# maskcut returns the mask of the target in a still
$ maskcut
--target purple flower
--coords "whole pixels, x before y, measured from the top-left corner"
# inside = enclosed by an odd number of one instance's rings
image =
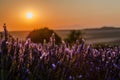
[[[56,67],[56,66],[53,62],[52,67],[54,70]]]
[[[69,79],[71,80],[72,78],[72,76],[69,76]]]
[[[77,77],[79,78],[82,78],[83,76],[81,74]]]

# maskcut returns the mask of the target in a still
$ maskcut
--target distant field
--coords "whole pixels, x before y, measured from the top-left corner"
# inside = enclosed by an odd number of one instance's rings
[[[85,37],[87,43],[93,43],[104,42],[119,41],[120,39],[120,28],[106,29],[101,29],[103,28],[99,29],[86,29],[81,31],[85,34],[82,35]],[[18,37],[20,39],[25,40],[27,36],[29,33],[29,31],[13,31],[15,32],[10,32],[11,35],[16,38]],[[55,30],[56,33],[63,39],[67,37],[70,32],[70,30]]]
[[[89,42],[93,43],[100,42],[107,42],[116,41],[120,40],[120,29],[118,28],[119,29],[114,28],[116,29],[96,29],[90,30],[92,29],[86,30],[84,30],[85,34],[84,35],[88,43]]]
[[[26,40],[27,35],[31,32],[29,31],[14,31],[12,32],[8,32],[15,38],[19,38],[21,40]]]

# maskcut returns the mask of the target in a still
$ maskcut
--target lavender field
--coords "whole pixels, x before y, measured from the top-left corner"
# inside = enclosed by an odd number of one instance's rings
[[[0,0],[0,80],[120,80],[120,0]]]
[[[76,40],[77,41],[73,44],[62,41],[61,45],[60,43],[59,45],[55,44],[56,38],[54,34],[52,34],[48,43],[42,43],[44,44],[38,43],[34,43],[29,39],[22,41],[19,39],[10,39],[7,37],[7,33],[5,29],[5,36],[0,38],[0,73],[1,71],[0,79],[3,80],[120,80],[120,45],[112,46],[105,46],[97,45],[97,47],[93,47],[93,44],[87,44],[85,40],[83,38],[82,41]],[[28,34],[30,32],[25,32],[24,34],[20,32],[18,35],[16,31],[17,37],[19,34],[19,38],[20,38]],[[96,29],[96,34],[100,33]],[[106,31],[101,33],[107,34]],[[106,35],[102,35],[104,36],[106,39]],[[93,30],[91,33],[94,31],[95,33],[95,30]],[[68,34],[66,30],[66,34]],[[109,36],[109,37],[113,38],[110,36]]]

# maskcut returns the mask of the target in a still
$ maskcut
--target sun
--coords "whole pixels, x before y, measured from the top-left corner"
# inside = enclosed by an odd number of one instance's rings
[[[26,15],[27,18],[29,19],[33,18],[33,13],[32,12],[28,12]]]

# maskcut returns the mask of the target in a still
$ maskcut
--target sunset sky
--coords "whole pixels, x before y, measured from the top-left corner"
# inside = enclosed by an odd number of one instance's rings
[[[3,23],[6,23],[7,25],[8,30],[12,31],[25,30],[31,30],[40,28],[45,26],[50,28],[51,29],[73,29],[94,28],[94,27],[97,28],[104,26],[111,26],[120,27],[120,0],[0,0],[0,31],[3,30]],[[32,15],[30,18],[28,17],[27,13],[32,13]]]

